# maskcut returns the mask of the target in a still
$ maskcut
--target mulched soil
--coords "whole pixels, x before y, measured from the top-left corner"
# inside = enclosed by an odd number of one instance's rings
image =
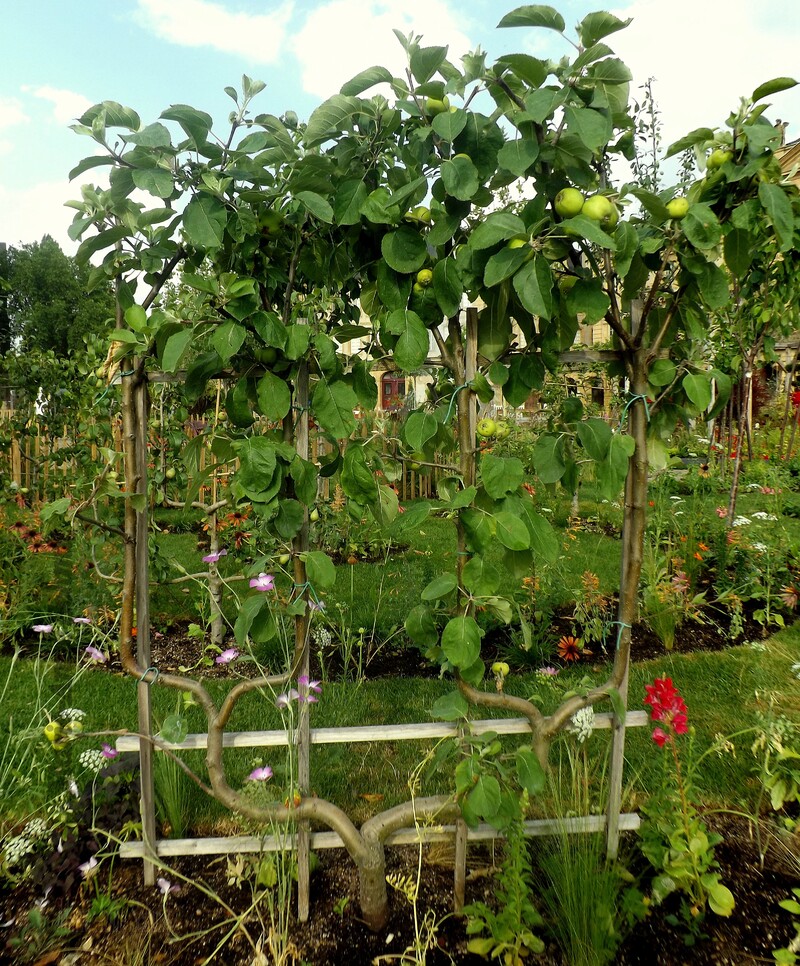
[[[214,952],[226,930],[206,931],[227,918],[222,904],[190,883],[164,901],[157,888],[144,886],[139,862],[118,863],[113,872],[113,896],[127,902],[121,915],[112,923],[89,916],[94,892],[86,883],[51,901],[46,914],[67,908],[70,936],[36,945],[30,932],[24,946],[15,948],[3,944],[22,930],[41,891],[29,884],[0,894],[0,963],[35,962],[37,966],[91,964],[194,966],[205,962],[259,966],[279,961],[267,951],[259,958],[241,930],[233,932],[219,952]],[[800,882],[800,837],[786,838],[762,822],[763,863],[752,823],[742,818],[713,816],[707,823],[725,836],[717,851],[722,881],[733,891],[737,906],[728,920],[709,914],[704,926],[708,938],[687,948],[680,930],[666,921],[677,907],[668,900],[634,928],[616,953],[617,966],[747,966],[773,962],[772,950],[788,944],[795,935],[790,915],[777,906]],[[397,892],[391,896],[391,918],[385,930],[374,936],[358,918],[356,868],[343,852],[324,850],[311,881],[311,920],[300,924],[293,913],[288,927],[289,953],[282,963],[315,966],[367,966],[372,963],[426,962],[429,966],[486,962],[467,952],[464,920],[452,915],[452,857],[444,846],[431,846],[426,848],[418,910],[437,923],[434,941],[423,960],[400,958],[414,936],[413,910]],[[252,898],[249,883],[232,881],[224,858],[176,859],[173,867],[189,880],[205,884],[233,910],[244,911]],[[185,626],[175,626],[153,640],[153,662],[163,670],[176,670],[201,659],[203,643],[187,636]],[[368,677],[437,674],[415,649],[380,651],[369,668]],[[496,883],[490,852],[481,847],[470,847],[466,902],[480,900],[492,904]],[[691,624],[676,638],[674,653],[721,649],[730,643],[715,624]],[[663,644],[645,628],[634,627],[632,655],[636,661],[664,654]],[[416,876],[417,852],[408,848],[387,850],[388,871]],[[260,917],[251,914],[245,925],[253,939],[270,934],[269,908],[262,900]],[[554,941],[542,934],[548,943],[544,954],[526,960],[544,966],[567,966]],[[761,638],[761,626],[749,620],[740,641]],[[553,628],[559,633],[571,633],[568,613],[557,617]],[[230,675],[230,668],[214,665],[201,671],[216,678]],[[108,671],[120,671],[111,661]]]

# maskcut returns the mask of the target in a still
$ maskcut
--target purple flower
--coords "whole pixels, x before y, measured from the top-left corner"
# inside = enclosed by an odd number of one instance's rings
[[[324,601],[315,601],[311,600],[309,603],[309,610],[323,612],[326,606]]]
[[[91,645],[90,645],[85,648],[86,655],[93,661],[99,663],[105,663],[107,660],[107,656],[99,649]]]
[[[290,689],[289,691],[281,694],[276,698],[276,706],[280,711],[288,708],[292,700],[297,700],[300,696],[298,691],[294,689]]]
[[[233,661],[238,657],[240,652],[235,648],[232,647],[225,650],[216,657],[215,662],[220,665],[229,663]]]
[[[256,781],[264,781],[268,780],[272,777],[273,772],[270,766],[264,766],[253,770],[248,777],[249,780]]]
[[[31,630],[36,633],[41,634],[50,634],[53,630],[53,624],[35,624],[37,625],[32,625]]]
[[[273,575],[262,573],[257,577],[250,580],[249,586],[260,591],[270,591],[274,589],[274,579]]]
[[[107,743],[102,743],[101,753],[105,759],[112,759],[118,756],[119,752]]]
[[[218,551],[210,553],[206,555],[202,558],[203,562],[210,563],[214,563],[218,562],[220,558],[227,555],[228,553],[227,549],[223,549]]]
[[[313,703],[318,700],[315,694],[321,693],[321,682],[310,680],[307,675],[302,675],[298,677],[298,686],[299,690],[298,699],[299,703]]]
[[[72,620],[74,624],[85,625],[89,625],[92,623],[90,619],[86,617],[73,617]]]
[[[180,892],[180,887],[176,884],[174,884],[165,878],[159,877],[157,880],[157,885],[161,895],[165,896],[171,893],[176,893]]]
[[[553,677],[558,675],[559,669],[552,666],[547,666],[540,668],[537,672],[540,676],[549,677]]]

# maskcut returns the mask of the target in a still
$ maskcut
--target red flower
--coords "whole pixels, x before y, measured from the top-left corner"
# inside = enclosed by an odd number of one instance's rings
[[[674,736],[686,733],[688,729],[686,704],[673,684],[671,678],[656,678],[652,685],[645,685],[646,695],[644,703],[650,705],[651,711],[651,719],[655,722],[659,722],[665,727],[657,727],[653,733],[653,740],[661,747],[669,741],[672,741]]]

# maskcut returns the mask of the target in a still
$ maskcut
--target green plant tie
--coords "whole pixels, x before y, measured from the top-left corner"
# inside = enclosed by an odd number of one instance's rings
[[[456,388],[452,394],[444,422],[445,424],[449,423],[453,410],[456,401],[457,395],[462,389],[469,388],[469,384],[467,382]]]
[[[618,626],[619,628],[617,633],[616,644],[615,646],[618,651],[620,642],[623,631],[625,628],[632,629],[632,625],[619,621],[611,621],[605,626],[609,627]],[[605,632],[603,643],[605,648]]]
[[[637,400],[641,400],[644,404],[646,420],[649,424],[650,420],[650,413],[648,400],[646,395],[642,394],[632,394],[625,406],[620,417],[618,431],[621,431],[624,421],[629,409]]]
[[[154,684],[158,679],[160,672],[156,667],[150,665],[142,674],[139,679],[139,683],[146,683],[148,686]],[[153,676],[150,680],[146,680],[147,676],[152,670]]]
[[[312,585],[309,581],[299,584],[293,584],[293,588],[299,591],[298,596],[301,596],[304,591],[308,590],[310,596],[315,604],[321,605],[321,601]]]
[[[95,405],[99,404],[105,397],[109,392],[112,387],[113,382],[108,384],[108,385],[101,395],[95,402]],[[136,370],[129,370],[131,371],[120,372],[117,374],[121,377],[125,377],[130,376],[135,374]]]

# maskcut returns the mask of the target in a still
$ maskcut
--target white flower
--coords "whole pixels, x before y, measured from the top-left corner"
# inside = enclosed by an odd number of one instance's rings
[[[105,757],[101,751],[97,749],[85,749],[79,756],[78,760],[81,767],[94,772],[99,772],[105,765]]]
[[[59,717],[66,721],[81,721],[85,718],[86,712],[77,708],[66,708],[60,713]]]
[[[583,707],[573,715],[571,719],[571,730],[575,731],[578,742],[582,744],[591,736],[594,727],[595,717],[595,713],[592,706]]]
[[[778,517],[776,515],[767,513],[764,511],[757,511],[752,514],[752,518],[765,521],[777,521]]]
[[[9,839],[6,843],[4,849],[5,860],[8,866],[13,866],[33,850],[33,842],[24,834]]]
[[[47,824],[42,818],[35,818],[28,822],[24,830],[24,835],[32,839],[40,839],[44,838],[48,835],[49,829]]]
[[[739,516],[734,519],[733,524],[734,527],[745,526],[751,523],[751,519],[743,516]]]
[[[794,675],[796,679],[800,680],[800,662],[796,662],[791,665],[791,670]]]

